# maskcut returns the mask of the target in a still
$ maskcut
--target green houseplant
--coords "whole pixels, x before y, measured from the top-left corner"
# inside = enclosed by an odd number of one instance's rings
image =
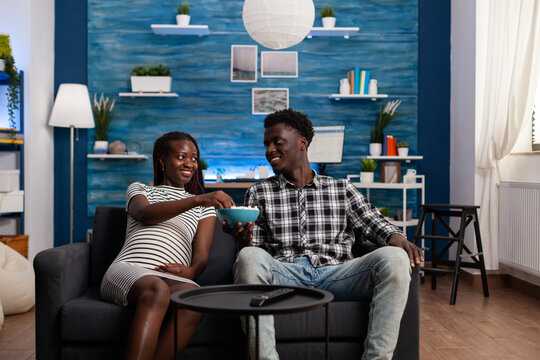
[[[181,3],[183,4],[177,6],[177,11],[178,15],[176,16],[177,24],[180,26],[188,26],[190,21],[190,13],[189,2],[185,1]]]
[[[97,94],[94,94],[94,99],[92,107],[94,116],[96,141],[94,147],[94,153],[107,153],[108,144],[108,140],[107,131],[113,116],[112,112],[114,108],[115,102],[114,98],[112,101],[109,97],[104,97],[104,94],[102,93],[98,101]]]
[[[382,151],[383,134],[384,130],[389,124],[389,123],[399,115],[396,112],[397,107],[401,104],[401,100],[394,100],[388,102],[385,107],[380,109],[375,125],[371,132],[370,141],[370,155],[375,156],[381,155]]]
[[[397,145],[398,156],[403,156],[403,157],[408,155],[410,145],[406,142],[399,142]]]
[[[12,54],[9,35],[4,34],[0,34],[0,60],[2,60],[4,65],[3,71],[8,75],[8,88],[6,93],[7,101],[7,107],[10,133],[10,137],[14,142],[16,135],[15,111],[19,109],[20,97],[19,99],[20,77],[15,65],[15,62]]]
[[[132,92],[146,93],[144,92],[153,93],[167,93],[171,91],[171,70],[162,64],[153,66],[147,65],[134,67],[131,72],[131,82]]]
[[[322,20],[323,27],[327,28],[331,28],[335,27],[336,20],[335,15],[335,14],[332,7],[328,6],[322,9],[320,13]]]
[[[377,164],[373,159],[365,158],[367,159],[363,159],[360,163],[361,169],[360,178],[362,183],[372,183],[374,179],[374,172],[377,166]]]
[[[202,172],[203,178],[204,178],[206,174],[206,170],[207,170],[209,166],[208,162],[201,158],[200,161],[200,168]]]

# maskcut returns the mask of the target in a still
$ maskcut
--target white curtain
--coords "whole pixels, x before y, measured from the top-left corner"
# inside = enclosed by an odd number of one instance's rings
[[[498,161],[511,152],[516,142],[522,126],[531,119],[537,80],[540,74],[540,0],[494,0],[488,2],[489,9],[487,49],[485,72],[482,114],[476,137],[476,154],[475,159],[477,184],[476,188],[480,193],[480,227],[487,269],[498,269],[498,189],[496,185],[499,181]]]

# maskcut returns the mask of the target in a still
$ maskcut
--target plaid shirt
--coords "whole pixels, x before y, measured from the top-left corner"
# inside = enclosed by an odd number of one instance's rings
[[[278,260],[284,262],[292,262],[295,257],[307,256],[313,266],[337,265],[353,258],[351,249],[355,239],[353,230],[358,230],[364,235],[384,245],[392,234],[401,232],[397,227],[387,222],[375,207],[366,201],[365,197],[347,180],[315,175],[312,182],[300,188],[289,182],[281,174],[258,182],[249,188],[245,196],[245,206],[254,206],[260,208],[260,214],[254,225],[252,245],[262,247]]]

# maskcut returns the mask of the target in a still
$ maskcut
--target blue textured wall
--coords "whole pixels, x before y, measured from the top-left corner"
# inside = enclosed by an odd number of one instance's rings
[[[339,177],[359,173],[358,160],[368,153],[369,134],[379,108],[386,102],[356,101],[335,102],[328,99],[328,94],[337,92],[339,82],[354,65],[371,70],[373,78],[378,80],[379,92],[403,100],[398,120],[388,128],[388,132],[411,144],[411,153],[417,153],[418,75],[418,5],[416,0],[348,0],[332,3],[337,16],[337,26],[359,26],[359,34],[348,39],[332,37],[317,37],[305,40],[287,51],[298,51],[299,78],[289,79],[258,78],[257,83],[230,83],[230,48],[232,44],[257,45],[245,31],[242,21],[242,1],[190,0],[192,24],[209,24],[211,34],[205,37],[153,35],[149,24],[173,24],[177,1],[163,1],[158,4],[150,0],[130,1],[88,0],[88,83],[90,91],[117,97],[118,92],[130,91],[130,71],[135,65],[164,63],[171,69],[173,76],[173,91],[181,94],[177,99],[153,98],[118,98],[114,118],[109,131],[109,140],[136,141],[141,142],[144,153],[150,154],[154,140],[163,133],[174,130],[190,132],[199,142],[202,155],[210,164],[209,175],[214,175],[217,167],[226,168],[226,177],[235,177],[260,164],[267,165],[262,144],[264,115],[251,115],[251,88],[256,87],[286,87],[290,90],[289,106],[307,114],[316,126],[345,124],[346,128],[343,164],[327,166],[328,175]],[[124,205],[125,189],[130,182],[137,180],[152,181],[152,161],[114,160],[106,161],[88,160],[88,215],[92,216],[96,205]],[[400,194],[382,191],[371,197],[378,206],[400,204]],[[92,153],[93,133],[90,129],[87,148]],[[315,1],[317,13],[328,2]],[[260,51],[270,50],[258,45],[260,67]],[[315,26],[320,26],[320,18],[317,14]]]

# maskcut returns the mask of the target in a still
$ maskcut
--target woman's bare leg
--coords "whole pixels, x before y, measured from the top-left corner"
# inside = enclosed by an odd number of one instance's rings
[[[149,275],[142,277],[136,281],[129,291],[128,298],[128,303],[135,306],[135,311],[132,322],[127,341],[126,360],[141,360],[151,359],[154,357],[162,323],[167,311],[169,304],[170,290],[168,285],[157,276]]]
[[[185,349],[200,320],[202,314],[200,313],[188,310],[176,310],[178,313],[178,343],[177,356]],[[159,339],[158,344],[154,359],[173,359],[174,335],[174,313],[170,310],[165,318],[163,327]],[[170,284],[170,292],[171,294],[179,290],[187,289],[197,287],[192,284],[174,282],[174,284]]]

